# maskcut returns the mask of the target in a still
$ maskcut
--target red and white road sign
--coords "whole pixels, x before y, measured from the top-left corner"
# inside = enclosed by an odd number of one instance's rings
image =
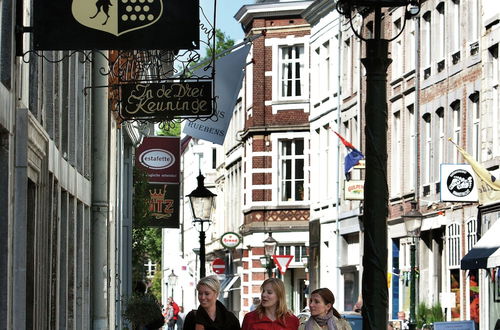
[[[220,258],[216,258],[213,262],[212,264],[212,268],[215,273],[218,274],[224,274],[225,270],[225,264],[224,260]]]
[[[291,261],[294,257],[293,255],[273,255],[273,259],[277,266],[280,271],[281,274],[284,275]]]

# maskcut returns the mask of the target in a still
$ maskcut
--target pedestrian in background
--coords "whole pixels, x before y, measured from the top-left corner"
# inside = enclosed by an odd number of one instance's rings
[[[234,314],[226,309],[224,305],[216,299],[218,298],[221,288],[220,283],[216,276],[212,276],[203,277],[198,283],[196,288],[198,292],[198,299],[200,304],[197,310],[194,310],[188,313],[185,319],[183,330],[240,330],[240,325],[238,320]]]
[[[177,330],[182,330],[183,328],[184,320],[186,316],[184,312],[184,308],[183,306],[179,306],[179,310],[178,317],[176,325],[177,326]]]
[[[250,307],[250,311],[254,311],[260,303],[260,298],[258,297],[254,297],[253,300],[253,302],[251,306]]]
[[[342,318],[338,311],[333,306],[335,299],[333,294],[328,288],[321,288],[313,291],[311,294],[309,305],[311,316],[306,322],[301,324],[299,330],[351,330],[351,326],[346,320]]]
[[[175,302],[172,297],[169,297],[167,301],[167,305],[168,309],[167,316],[168,330],[174,330],[174,328],[177,322],[178,318],[179,311],[179,307]]]
[[[285,297],[285,288],[283,282],[277,278],[270,278],[265,280],[261,286],[261,301],[255,310],[246,314],[243,321],[242,330],[297,330],[299,325],[299,319],[288,310]]]

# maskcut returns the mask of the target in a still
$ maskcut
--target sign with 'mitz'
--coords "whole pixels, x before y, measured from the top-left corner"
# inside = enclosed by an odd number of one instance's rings
[[[90,50],[94,49],[133,50],[160,49],[165,50],[199,49],[199,0],[52,0],[34,0],[34,50]],[[181,26],[183,33],[178,33]]]

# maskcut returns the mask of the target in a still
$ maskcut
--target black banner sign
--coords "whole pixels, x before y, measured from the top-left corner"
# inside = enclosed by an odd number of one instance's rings
[[[148,222],[148,225],[153,227],[172,228],[179,228],[179,210],[180,188],[179,184],[149,184],[150,201],[149,202],[149,209],[151,216]]]
[[[120,114],[123,119],[151,118],[194,117],[198,116],[202,117],[212,115],[213,111],[212,102],[212,83],[208,81],[200,82],[153,83],[126,84],[120,85],[121,91],[121,101]]]
[[[34,5],[34,50],[90,50],[94,49],[131,50],[148,50],[159,49],[166,50],[199,49],[199,0],[49,0],[35,0]],[[178,32],[181,27],[182,33]]]

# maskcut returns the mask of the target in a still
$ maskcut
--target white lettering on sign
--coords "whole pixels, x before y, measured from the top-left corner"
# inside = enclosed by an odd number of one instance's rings
[[[165,169],[171,166],[175,163],[175,156],[167,150],[159,149],[150,149],[146,150],[140,154],[139,159],[140,163],[144,166],[150,169],[156,170]]]

